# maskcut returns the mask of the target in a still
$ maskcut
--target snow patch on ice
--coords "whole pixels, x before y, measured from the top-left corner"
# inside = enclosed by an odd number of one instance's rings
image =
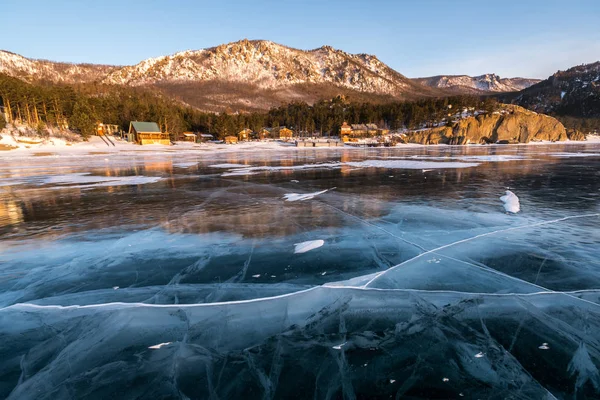
[[[159,349],[164,346],[166,346],[172,343],[173,342],[163,342],[165,343],[161,343],[151,346],[147,347],[150,349]]]
[[[337,161],[333,163],[307,164],[291,166],[274,166],[252,167],[244,168],[238,167],[230,171],[223,173],[222,176],[231,176],[252,175],[257,174],[261,172],[276,172],[281,171],[310,169],[321,168],[339,168],[343,165]]]
[[[519,199],[512,191],[508,190],[507,190],[505,195],[499,198],[504,203],[503,205],[506,212],[513,213],[518,213],[520,210],[520,204]]]
[[[583,157],[600,157],[600,153],[575,153],[564,152],[560,153],[552,153],[551,156],[561,158]]]
[[[303,194],[293,193],[289,193],[284,195],[285,202],[286,201],[303,201],[311,199],[319,195],[327,192],[327,191],[335,189],[336,188],[331,188],[333,189],[329,189],[321,191],[310,193]]]
[[[310,241],[307,241],[300,243],[295,244],[295,247],[294,254],[301,254],[320,247],[324,245],[324,240],[314,240]]]

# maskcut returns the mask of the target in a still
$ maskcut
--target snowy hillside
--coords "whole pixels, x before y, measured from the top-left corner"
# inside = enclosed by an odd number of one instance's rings
[[[91,82],[101,79],[111,72],[119,67],[89,64],[75,64],[29,59],[11,52],[0,50],[0,72],[26,81],[41,80],[45,80],[57,83],[74,83]]]
[[[518,104],[535,110],[539,112],[554,112],[561,115],[568,115],[582,117],[600,117],[600,62],[577,66],[564,71],[559,71],[543,81],[523,91],[514,101]]]
[[[363,54],[354,55],[326,46],[310,51],[298,50],[267,41],[253,41],[244,40],[203,50],[182,52],[172,55],[149,59],[134,66],[127,67],[114,71],[103,80],[107,83],[137,85],[153,84],[159,82],[213,81],[217,80],[229,82],[250,83],[264,89],[273,89],[298,84],[320,84],[327,83],[359,91],[395,95],[407,91],[411,92],[419,89],[413,82],[381,62],[374,56]]]

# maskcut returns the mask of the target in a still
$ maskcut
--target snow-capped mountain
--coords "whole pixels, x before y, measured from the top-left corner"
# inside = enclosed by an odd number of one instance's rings
[[[42,60],[33,60],[8,52],[0,51],[0,72],[26,81],[43,80],[59,83],[85,83],[94,82],[112,85],[138,86],[159,90],[163,93],[178,100],[203,109],[216,111],[224,109],[239,110],[265,109],[292,101],[314,102],[318,99],[344,95],[363,101],[378,101],[398,99],[414,99],[426,96],[443,96],[443,91],[418,84],[389,67],[372,55],[362,54],[351,54],[325,46],[308,51],[291,48],[268,41],[241,41],[201,50],[188,50],[171,55],[148,59],[132,66],[111,66],[58,63]]]
[[[474,93],[481,92],[514,92],[522,90],[540,81],[539,79],[516,78],[501,78],[495,74],[486,74],[473,77],[465,75],[443,75],[414,79],[415,81],[427,86],[437,88],[450,90],[454,92]]]
[[[202,50],[188,50],[171,55],[148,59],[132,66],[114,66],[83,64],[73,64],[29,59],[10,52],[0,51],[0,73],[28,81],[40,80],[49,82],[73,84],[94,82],[110,85],[143,87],[158,91],[181,102],[209,111],[233,110],[263,110],[293,101],[304,101],[310,103],[320,99],[342,95],[349,96],[358,101],[385,101],[447,95],[457,93],[505,92],[518,90],[537,81],[518,78],[504,80],[492,74],[473,78],[466,76],[444,76],[416,79],[410,79],[391,68],[372,55],[364,54],[351,54],[325,46],[312,50],[299,50],[268,41],[244,39],[240,41]]]
[[[194,51],[186,51],[167,56],[149,59],[136,65],[122,68],[109,74],[102,82],[114,84],[143,85],[170,82],[168,83],[221,81],[253,84],[262,89],[273,89],[302,84],[329,84],[357,91],[391,95],[419,92],[421,88],[371,55],[363,54],[351,54],[326,46],[310,51],[298,50],[267,41],[255,41],[243,40],[212,48]]]
[[[26,81],[48,81],[56,83],[79,83],[95,81],[102,79],[108,74],[119,67],[91,64],[76,64],[29,59],[11,52],[0,50],[0,72]]]
[[[600,61],[594,63],[577,66],[564,71],[559,71],[548,78],[522,91],[513,101],[518,104],[539,112],[552,113],[581,117],[589,117],[600,118]]]

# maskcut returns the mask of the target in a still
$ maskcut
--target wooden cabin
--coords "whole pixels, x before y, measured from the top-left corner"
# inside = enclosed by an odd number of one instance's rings
[[[352,134],[352,127],[349,125],[344,121],[341,127],[340,128],[340,137],[349,136]]]
[[[226,136],[225,139],[225,144],[237,144],[238,142],[238,138],[235,136]]]
[[[133,135],[133,139],[137,144],[144,145],[154,144],[169,145],[171,144],[168,133],[163,133],[155,122],[147,122],[131,121],[129,128],[129,134]]]
[[[237,136],[239,141],[249,141],[254,133],[251,129],[250,129],[247,128],[240,131]]]
[[[283,140],[287,140],[292,139],[293,135],[293,131],[285,127],[284,127],[279,130],[279,138]]]
[[[258,134],[258,139],[260,140],[264,140],[272,138],[272,135],[270,130],[266,128],[263,128]]]
[[[113,124],[111,124],[97,123],[96,128],[96,133],[98,136],[113,135],[120,133],[120,129],[119,125]]]
[[[387,129],[378,128],[376,124],[371,123],[365,124],[355,124],[349,125],[344,122],[344,123],[340,129],[340,135],[343,139],[344,137],[349,138],[364,138],[383,135],[389,133],[389,130]]]
[[[277,139],[286,140],[292,139],[293,135],[293,131],[285,127],[275,127],[270,130],[271,136],[271,138]]]
[[[183,132],[183,133],[180,138],[181,141],[190,142],[191,142],[195,143],[197,139],[197,135],[195,133],[191,132]]]
[[[215,140],[214,136],[210,134],[200,133],[198,136],[198,141],[202,143]]]

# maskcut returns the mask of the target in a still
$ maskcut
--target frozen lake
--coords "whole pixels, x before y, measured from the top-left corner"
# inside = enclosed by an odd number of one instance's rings
[[[76,155],[45,153],[20,157],[0,155],[0,398],[18,399],[107,398],[499,398],[600,398],[600,144],[554,144],[521,146],[417,147],[382,149],[314,149],[235,153],[146,151]],[[501,202],[508,189],[517,197]]]

